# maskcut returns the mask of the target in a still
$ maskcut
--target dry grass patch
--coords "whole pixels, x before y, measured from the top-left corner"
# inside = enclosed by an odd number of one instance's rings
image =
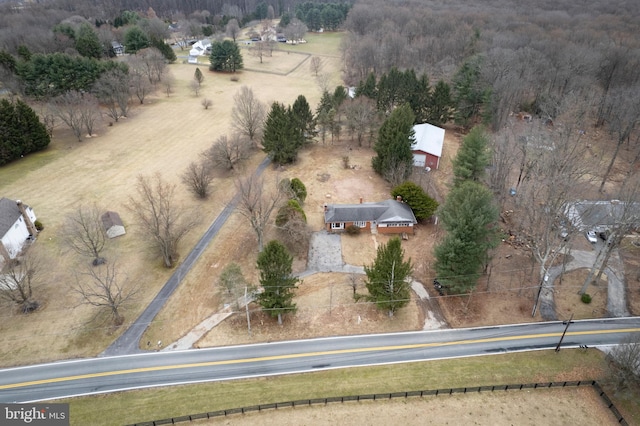
[[[585,281],[589,273],[589,269],[582,268],[567,272],[557,279],[554,288],[554,297],[558,318],[563,319],[568,319],[572,314],[574,319],[582,319],[606,317],[607,311],[607,278],[604,273],[600,281],[590,285],[586,292],[592,297],[591,303],[582,303],[581,297],[578,293]]]

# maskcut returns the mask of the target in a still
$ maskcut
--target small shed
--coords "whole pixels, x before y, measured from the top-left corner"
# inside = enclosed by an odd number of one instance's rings
[[[113,238],[126,234],[125,228],[121,219],[118,213],[112,211],[108,211],[102,215],[101,219],[107,235],[109,238]]]
[[[427,123],[415,125],[413,128],[415,135],[415,140],[411,147],[413,155],[413,165],[419,167],[428,167],[432,169],[438,169],[444,142],[445,130],[436,126]]]

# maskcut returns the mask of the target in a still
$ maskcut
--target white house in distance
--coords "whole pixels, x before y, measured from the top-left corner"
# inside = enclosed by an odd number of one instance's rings
[[[445,130],[430,124],[425,123],[416,125],[413,128],[415,135],[415,141],[411,147],[413,155],[413,165],[419,167],[434,169],[438,169],[444,142]]]
[[[198,56],[202,56],[207,55],[211,53],[211,43],[209,39],[204,39],[198,41],[192,45],[190,52],[189,51],[188,63],[197,64],[198,62]]]
[[[7,260],[16,258],[20,253],[24,245],[29,239],[33,239],[37,233],[35,226],[36,217],[32,208],[24,204],[19,200],[14,201],[4,197],[0,199],[0,256]]]

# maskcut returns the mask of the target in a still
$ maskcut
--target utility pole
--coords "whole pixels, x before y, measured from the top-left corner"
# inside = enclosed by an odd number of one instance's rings
[[[247,297],[247,286],[245,286],[245,292],[244,296],[245,302],[246,315],[247,319],[248,331],[249,336],[251,336],[250,316],[248,307],[249,303],[249,301]]]
[[[569,320],[565,322],[562,323],[567,325],[566,326],[558,343],[555,349],[556,352],[559,352],[561,344],[568,329],[570,324],[572,323],[573,314],[571,314],[571,316]]]

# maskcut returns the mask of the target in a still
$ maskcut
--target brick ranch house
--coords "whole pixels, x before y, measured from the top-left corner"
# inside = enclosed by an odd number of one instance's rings
[[[413,158],[413,165],[417,167],[428,168],[433,170],[437,170],[439,166],[439,162],[442,155],[443,146],[444,142],[445,130],[427,123],[415,125],[413,128],[414,132],[414,141],[411,147]]]
[[[414,234],[414,226],[417,222],[411,208],[405,203],[399,200],[395,200],[391,199],[378,202],[362,202],[362,198],[360,204],[337,204],[325,205],[324,217],[325,229],[331,233],[342,232],[352,224],[364,230],[369,230],[373,233],[390,234]]]
[[[8,260],[16,258],[20,253],[26,242],[36,237],[37,231],[34,224],[36,220],[35,214],[32,208],[24,204],[19,200],[14,201],[4,197],[0,199],[0,259]]]

